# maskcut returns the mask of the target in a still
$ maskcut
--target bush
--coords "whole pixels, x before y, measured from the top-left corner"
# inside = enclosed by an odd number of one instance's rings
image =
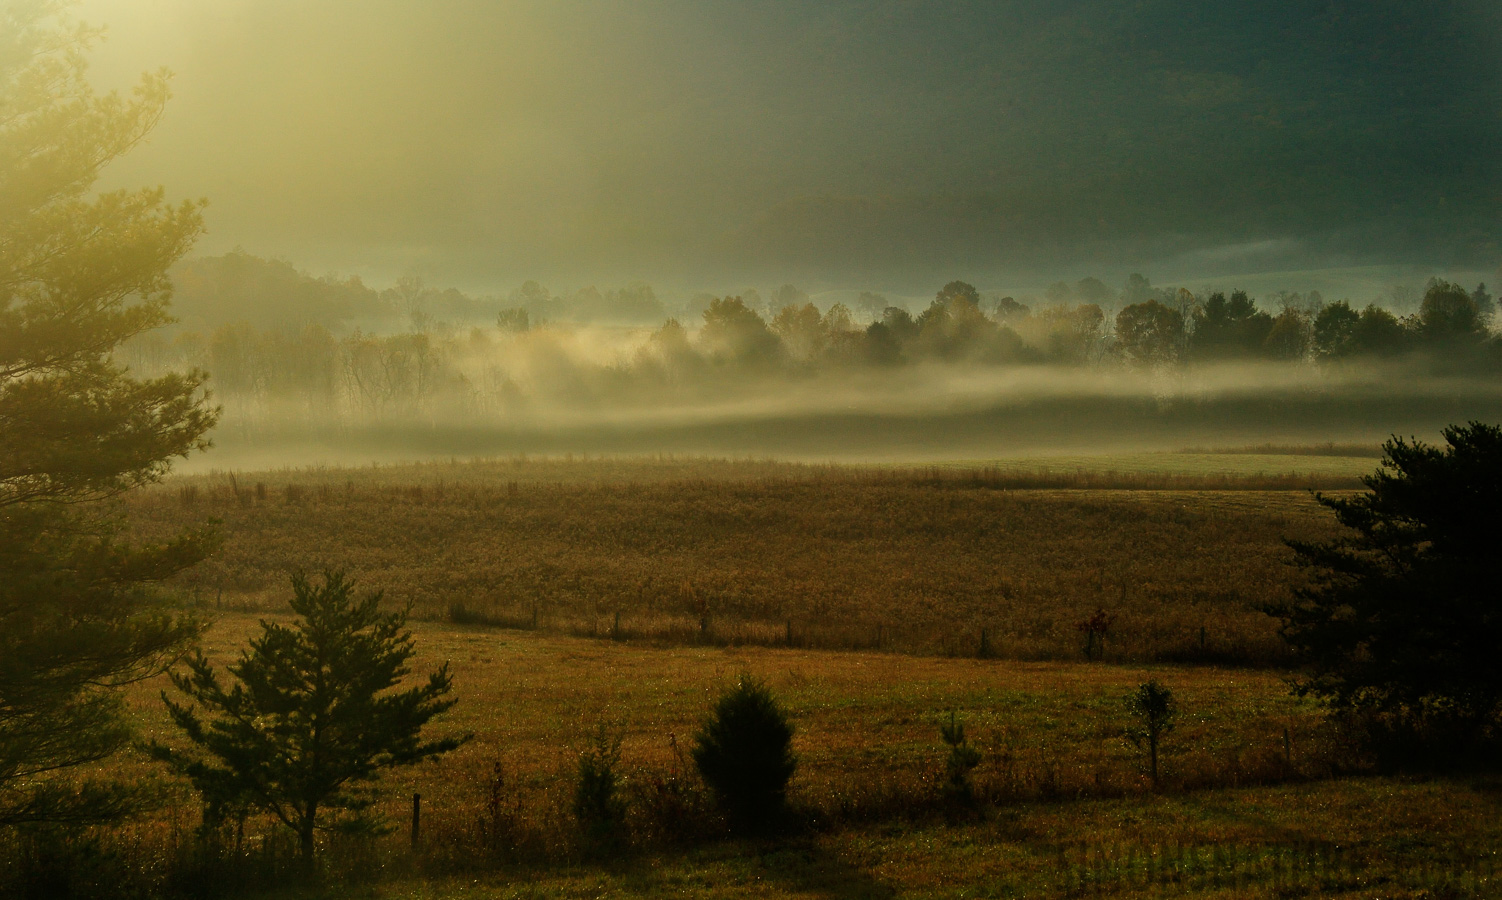
[[[579,757],[573,803],[573,810],[587,848],[606,851],[615,849],[620,845],[623,833],[626,808],[620,793],[622,779],[619,772],[621,739],[619,735],[612,735],[604,725],[600,725]]]
[[[741,831],[760,831],[772,826],[785,808],[785,788],[797,765],[791,748],[792,726],[766,686],[744,675],[735,686],[724,692],[699,732],[691,755],[699,771],[734,828]]]
[[[981,753],[967,743],[963,724],[958,722],[956,715],[952,710],[949,722],[940,726],[941,739],[950,748],[945,763],[946,778],[943,788],[943,797],[947,803],[954,806],[971,807],[975,800],[971,772],[981,761]]]

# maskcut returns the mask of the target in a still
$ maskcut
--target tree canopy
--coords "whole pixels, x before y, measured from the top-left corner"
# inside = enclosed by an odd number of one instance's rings
[[[154,547],[129,547],[118,539],[120,523],[109,499],[162,477],[172,459],[204,448],[217,412],[206,405],[200,372],[137,379],[111,358],[121,343],[167,321],[168,267],[187,251],[202,229],[199,203],[167,204],[161,189],[91,193],[102,168],[141,141],[158,120],[168,96],[166,74],[145,75],[130,98],[95,95],[85,79],[84,54],[97,34],[62,21],[55,3],[0,4],[0,822],[107,819],[123,809],[129,791],[44,777],[109,756],[128,738],[114,688],[159,672],[198,631],[194,622],[143,608],[141,588],[191,566],[213,546],[212,535],[198,531]]]
[[[1350,534],[1328,542],[1289,542],[1303,564],[1312,569],[1312,583],[1276,612],[1283,618],[1285,635],[1308,668],[1302,690],[1329,699],[1338,710],[1366,712],[1381,718],[1383,728],[1450,745],[1451,749],[1473,746],[1496,728],[1502,708],[1502,603],[1498,602],[1496,562],[1502,530],[1502,428],[1473,422],[1444,429],[1445,448],[1394,438],[1385,444],[1382,468],[1363,480],[1369,491],[1351,498],[1318,496]]]

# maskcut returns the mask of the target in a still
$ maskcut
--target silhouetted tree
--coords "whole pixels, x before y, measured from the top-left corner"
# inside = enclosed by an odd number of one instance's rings
[[[1288,542],[1313,577],[1309,586],[1297,591],[1292,601],[1273,610],[1282,620],[1284,635],[1307,668],[1300,690],[1328,699],[1337,710],[1374,714],[1382,727],[1447,742],[1455,747],[1468,746],[1497,727],[1502,696],[1502,607],[1497,598],[1497,555],[1502,538],[1502,428],[1473,422],[1444,429],[1445,448],[1394,438],[1385,443],[1381,468],[1363,480],[1368,492],[1350,498],[1316,496],[1352,534],[1329,542]]]
[[[995,301],[993,313],[994,317],[998,323],[1012,325],[1028,317],[1031,313],[1030,308],[1009,296],[1004,296]]]
[[[366,815],[373,798],[366,788],[383,769],[414,764],[457,748],[468,736],[425,741],[420,733],[432,718],[454,706],[447,663],[429,675],[423,684],[390,693],[410,672],[407,663],[415,651],[404,612],[381,614],[379,591],[356,600],[352,581],[337,571],[325,574],[322,586],[294,575],[291,608],[299,616],[291,626],[262,622],[262,633],[228,670],[238,683],[227,689],[201,652],[189,661],[187,672],[173,672],[173,685],[215,718],[202,719],[197,709],[162,698],[173,721],[198,751],[189,754],[154,744],[154,754],[184,772],[203,795],[212,817],[240,808],[254,808],[271,814],[298,836],[300,858],[311,867],[317,834],[332,813],[344,828],[371,829],[376,823]]]
[[[712,358],[720,362],[753,363],[770,361],[780,357],[781,346],[777,336],[770,331],[761,316],[749,307],[738,296],[713,300],[704,313],[704,325],[699,337]]]
[[[1485,283],[1480,283],[1470,295],[1482,325],[1490,328],[1496,309],[1495,300],[1487,290]]]
[[[1296,360],[1304,358],[1308,351],[1309,341],[1309,324],[1305,314],[1296,309],[1290,308],[1285,310],[1274,319],[1263,344],[1263,352],[1272,359],[1289,360]]]
[[[975,798],[971,772],[982,762],[982,754],[968,743],[963,723],[958,720],[955,712],[951,711],[949,721],[940,725],[941,740],[949,749],[945,762],[945,779],[942,790],[944,799],[951,804],[968,807],[974,804]]]
[[[638,366],[655,366],[660,373],[670,380],[689,376],[704,365],[704,361],[692,347],[687,331],[676,319],[669,319],[648,339],[647,344],[638,351],[636,361]]]
[[[1212,293],[1192,317],[1193,330],[1190,341],[1191,354],[1199,358],[1218,358],[1248,356],[1261,353],[1274,324],[1272,316],[1258,310],[1245,291],[1236,290],[1228,298],[1221,292]]]
[[[1356,331],[1361,315],[1342,300],[1325,306],[1315,318],[1312,329],[1312,338],[1315,355],[1326,358],[1338,358],[1352,354],[1355,348]]]
[[[1390,312],[1371,303],[1361,313],[1352,334],[1351,345],[1355,353],[1389,356],[1400,354],[1409,349],[1411,345],[1410,335],[1401,322]]]
[[[1096,360],[1103,340],[1104,312],[1092,303],[1071,308],[1055,307],[1042,310],[1028,322],[1024,333],[1041,347],[1046,356],[1054,361],[1079,364]]]
[[[1159,761],[1162,739],[1174,729],[1178,710],[1172,691],[1154,679],[1150,679],[1127,698],[1127,709],[1134,719],[1134,724],[1126,730],[1125,735],[1135,746],[1148,752],[1150,777],[1155,787],[1159,784]]]
[[[771,825],[784,807],[786,786],[797,766],[791,746],[792,728],[778,703],[763,684],[745,675],[733,687],[723,693],[697,735],[692,755],[699,771],[735,827],[749,831],[761,830]]]
[[[1094,277],[1087,277],[1078,281],[1074,287],[1074,294],[1081,302],[1101,306],[1111,303],[1115,298],[1115,293],[1102,281]]]
[[[870,321],[877,321],[888,306],[886,298],[881,294],[863,291],[859,295],[855,302],[855,309]]]
[[[947,360],[970,359],[998,362],[1016,359],[1023,344],[1014,331],[1000,328],[981,311],[979,291],[967,283],[957,281],[946,284],[937,294],[934,301],[916,320],[918,330],[917,345],[923,355]]]
[[[1146,364],[1170,362],[1177,360],[1184,333],[1184,319],[1178,312],[1154,300],[1130,305],[1120,311],[1116,318],[1116,340],[1123,354],[1129,359]]]
[[[591,849],[607,851],[615,848],[624,837],[626,804],[621,795],[622,777],[620,770],[621,737],[602,724],[591,735],[587,744],[578,757],[573,804],[573,811],[586,843]]]
[[[902,361],[902,346],[890,327],[883,322],[874,322],[866,329],[863,345],[863,356],[866,362],[877,365],[896,365]]]
[[[780,310],[790,306],[801,307],[809,302],[809,297],[807,293],[794,285],[790,284],[783,284],[773,291],[769,300],[769,309],[774,310]]]
[[[1120,296],[1120,300],[1123,306],[1127,306],[1144,303],[1157,298],[1148,278],[1138,273],[1132,273],[1127,279]]]
[[[1485,329],[1475,303],[1470,294],[1457,284],[1436,279],[1428,284],[1420,306],[1420,319],[1421,333],[1427,344],[1475,344],[1484,335]]]
[[[786,306],[779,311],[771,324],[771,329],[782,341],[787,351],[795,360],[808,361],[818,356],[828,343],[829,333],[824,318],[813,304],[807,303],[800,306]]]
[[[898,342],[905,343],[914,339],[918,333],[918,324],[908,311],[900,307],[890,306],[884,310],[881,322]]]
[[[527,332],[530,328],[530,318],[526,307],[512,307],[499,311],[497,318],[497,326],[501,331],[514,334]]]
[[[130,737],[118,688],[161,672],[198,633],[198,626],[150,603],[150,587],[202,559],[215,543],[206,533],[187,534],[152,546],[128,546],[113,498],[163,477],[173,458],[206,448],[217,413],[206,405],[201,372],[138,379],[119,365],[114,354],[127,341],[167,322],[168,268],[186,253],[202,230],[199,204],[167,205],[160,189],[92,194],[101,169],[146,138],[161,114],[169,93],[164,76],[145,76],[129,98],[96,96],[87,83],[83,52],[98,36],[56,16],[57,3],[0,3],[0,825],[42,821],[84,822],[111,819],[129,807],[130,789],[93,781],[75,789],[53,775],[108,758]]]

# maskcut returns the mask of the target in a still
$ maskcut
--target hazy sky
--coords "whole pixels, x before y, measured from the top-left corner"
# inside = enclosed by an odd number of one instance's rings
[[[164,183],[172,196],[208,196],[211,233],[199,249],[280,254],[316,271],[425,272],[438,281],[500,289],[527,277],[565,281],[781,279],[817,287],[914,284],[1017,273],[1106,274],[1163,262],[1227,272],[1385,262],[1492,269],[1502,262],[1502,3],[1335,0],[1225,3],[1099,0],[1044,2],[843,2],[388,0],[86,0],[77,14],[110,27],[110,40],[93,55],[96,81],[109,86],[164,64],[176,73],[174,101],[153,140],[111,169],[111,184]]]

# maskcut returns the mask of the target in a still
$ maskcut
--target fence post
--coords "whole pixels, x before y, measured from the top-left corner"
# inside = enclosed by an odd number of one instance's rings
[[[411,841],[411,845],[414,850],[419,846],[420,836],[421,793],[413,793],[412,798]]]

